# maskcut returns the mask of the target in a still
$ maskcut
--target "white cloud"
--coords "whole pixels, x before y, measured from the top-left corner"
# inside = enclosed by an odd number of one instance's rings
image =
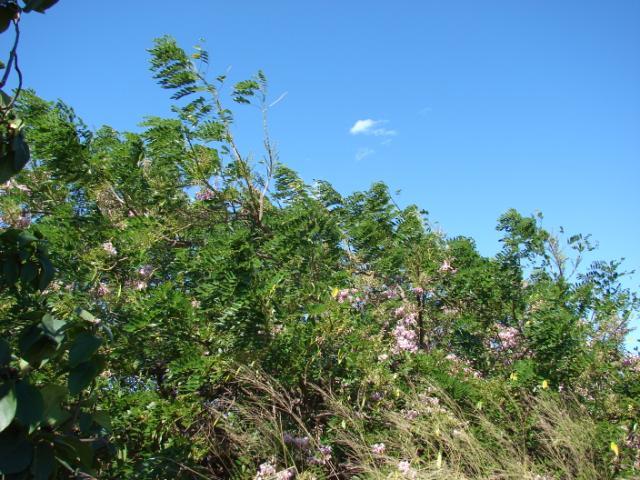
[[[359,148],[356,153],[355,156],[356,161],[360,161],[369,156],[374,154],[376,152],[373,149],[364,147],[365,148]]]
[[[363,120],[357,120],[353,126],[351,127],[350,132],[353,135],[363,134],[363,135],[386,136],[394,136],[398,133],[396,131],[382,127],[383,124],[387,123],[386,121],[369,119],[365,119]]]

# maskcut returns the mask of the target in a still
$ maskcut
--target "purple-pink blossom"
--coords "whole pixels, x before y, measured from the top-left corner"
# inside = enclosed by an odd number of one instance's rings
[[[96,290],[96,294],[100,297],[103,297],[109,294],[111,291],[109,287],[106,283],[101,282],[98,286]]]
[[[152,275],[153,271],[154,270],[152,265],[146,265],[143,266],[138,269],[138,273],[141,277],[146,278],[150,277]]]
[[[373,454],[377,455],[381,455],[385,453],[386,447],[387,446],[383,443],[376,443],[371,446],[371,450]]]
[[[411,465],[409,461],[404,460],[399,462],[397,467],[401,474],[405,476],[406,478],[415,479],[417,475],[417,471],[411,467]]]
[[[393,349],[393,353],[399,353],[403,351],[414,353],[418,351],[418,337],[415,330],[416,320],[415,314],[409,314],[398,321],[392,333],[395,339],[396,344]]]
[[[518,345],[520,340],[520,336],[519,332],[516,328],[502,325],[498,325],[498,331],[497,336],[499,340],[497,347],[500,350],[511,350],[515,349]]]
[[[263,462],[259,467],[254,480],[264,480],[274,476],[277,472],[275,466],[270,462]]]
[[[203,201],[207,201],[213,199],[215,196],[215,192],[209,188],[203,188],[195,194],[195,196],[196,200]]]

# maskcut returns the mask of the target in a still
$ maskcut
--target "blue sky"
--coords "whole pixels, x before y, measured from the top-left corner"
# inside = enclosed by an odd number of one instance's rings
[[[305,180],[328,179],[343,193],[366,188],[375,180],[385,180],[393,190],[400,190],[399,203],[418,203],[448,234],[473,236],[481,252],[490,256],[500,247],[494,227],[498,216],[512,206],[524,213],[543,211],[547,229],[589,233],[600,243],[599,258],[626,258],[627,269],[640,269],[640,213],[640,4],[637,0],[595,1],[547,0],[337,1],[172,1],[100,2],[81,0],[62,0],[45,15],[28,14],[22,24],[21,64],[27,84],[47,99],[61,98],[74,107],[91,127],[108,124],[118,129],[135,129],[144,115],[169,115],[169,95],[156,86],[148,72],[148,49],[154,37],[170,33],[187,49],[204,37],[212,59],[212,75],[228,70],[232,80],[242,80],[261,68],[267,73],[273,98],[288,93],[271,112],[271,129],[283,162],[300,172]],[[237,133],[245,153],[258,152],[260,125],[258,112],[248,108],[238,110]],[[640,276],[635,274],[626,284],[637,290]],[[3,35],[1,46],[6,50],[10,35]]]

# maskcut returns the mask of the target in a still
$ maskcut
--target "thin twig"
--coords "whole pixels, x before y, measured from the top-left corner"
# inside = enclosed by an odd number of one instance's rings
[[[0,83],[0,88],[3,88],[8,80],[11,70],[17,54],[17,48],[19,43],[20,33],[18,22],[16,19],[13,20],[15,32],[16,33],[12,50],[10,52],[10,56],[4,74]]]

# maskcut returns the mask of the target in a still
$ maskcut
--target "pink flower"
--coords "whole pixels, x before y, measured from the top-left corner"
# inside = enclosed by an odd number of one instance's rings
[[[385,453],[386,447],[387,446],[383,443],[376,443],[371,446],[371,450],[373,454],[377,455],[381,455]]]
[[[213,199],[215,196],[215,192],[212,190],[208,188],[204,188],[199,191],[195,195],[196,200],[203,201],[207,201]]]
[[[262,480],[267,479],[276,475],[276,468],[271,462],[265,462],[260,465],[257,473],[255,477],[256,480]]]
[[[111,291],[109,287],[106,283],[101,282],[98,286],[96,292],[98,296],[103,297],[109,294]]]
[[[403,412],[403,417],[410,421],[415,419],[419,416],[419,412],[413,409],[411,409]]]
[[[111,241],[107,241],[102,244],[103,249],[108,255],[113,256],[117,255],[117,253],[118,253],[116,249],[113,245]]]
[[[371,393],[371,399],[376,402],[382,400],[384,397],[383,393],[378,391]]]
[[[497,336],[499,341],[497,342],[496,347],[499,350],[514,350],[518,345],[520,340],[520,336],[519,332],[516,328],[502,325],[497,325],[498,331]]]
[[[457,269],[453,268],[448,259],[445,259],[439,268],[439,271],[445,273],[449,273],[453,274],[457,272]]]
[[[421,287],[415,287],[414,289],[413,287],[413,291],[416,295],[420,295],[424,294],[424,289]]]
[[[138,269],[138,274],[142,277],[147,278],[151,276],[154,270],[152,266],[147,264],[143,266]]]
[[[326,459],[330,459],[332,451],[332,447],[330,446],[321,445],[320,444],[319,451]]]
[[[415,479],[417,475],[417,471],[411,467],[411,466],[410,462],[405,460],[406,461],[400,461],[398,464],[398,470],[406,477],[411,479]]]
[[[305,450],[309,447],[310,441],[309,437],[306,436],[302,437],[298,437],[294,436],[287,432],[283,433],[283,440],[286,444],[290,444],[298,448]]]
[[[295,472],[293,468],[288,468],[290,469],[283,470],[277,473],[276,476],[276,480],[290,480],[295,476]]]
[[[392,333],[395,338],[396,344],[393,349],[393,353],[399,353],[403,351],[414,353],[418,351],[417,334],[415,330],[416,320],[415,314],[410,314],[399,320]]]
[[[388,289],[383,292],[383,296],[387,299],[391,300],[399,298],[399,296],[396,290],[394,289]]]
[[[15,227],[19,229],[25,229],[29,227],[31,223],[31,214],[27,211],[23,211],[21,215],[18,218],[16,222]]]

